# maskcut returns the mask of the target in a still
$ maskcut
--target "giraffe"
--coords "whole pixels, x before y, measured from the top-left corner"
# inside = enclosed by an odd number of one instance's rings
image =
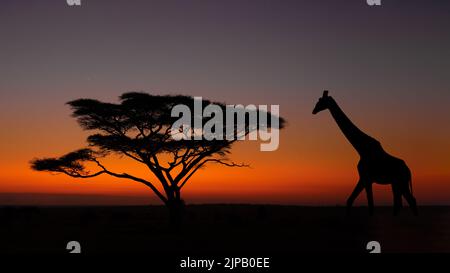
[[[332,97],[328,95],[328,91],[326,89],[313,110],[314,115],[324,110],[328,109],[341,131],[360,156],[360,159],[357,168],[359,175],[359,181],[347,201],[347,211],[349,212],[357,196],[365,189],[369,208],[369,214],[373,215],[374,202],[373,200],[372,183],[387,185],[391,184],[394,200],[394,215],[397,215],[399,210],[402,206],[402,196],[404,197],[415,215],[418,215],[416,200],[412,194],[411,171],[403,160],[397,158],[385,152],[379,141],[361,131],[347,116]]]

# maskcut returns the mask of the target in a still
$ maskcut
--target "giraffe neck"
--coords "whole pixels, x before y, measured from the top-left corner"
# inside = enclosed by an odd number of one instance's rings
[[[379,142],[374,139],[360,130],[347,116],[333,99],[331,97],[331,104],[329,110],[343,134],[351,144],[361,156],[372,150],[380,145]]]

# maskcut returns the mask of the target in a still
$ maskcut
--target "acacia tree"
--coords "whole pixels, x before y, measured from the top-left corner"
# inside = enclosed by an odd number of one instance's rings
[[[181,129],[171,127],[178,118],[171,116],[173,106],[181,104],[190,108],[194,119],[194,98],[187,96],[158,96],[145,93],[132,92],[120,95],[120,103],[107,103],[92,99],[80,99],[68,102],[73,111],[73,115],[83,129],[96,132],[87,138],[88,147],[74,151],[60,157],[35,159],[31,161],[31,168],[38,171],[46,171],[54,173],[62,173],[75,178],[90,178],[105,174],[121,179],[132,180],[143,184],[150,188],[169,209],[171,222],[179,222],[183,211],[184,203],[181,197],[181,190],[194,173],[209,163],[216,163],[231,167],[243,167],[248,165],[234,163],[228,159],[227,155],[230,151],[231,146],[236,140],[223,140],[187,139],[177,140],[172,137],[173,131]],[[113,154],[117,154],[143,164],[150,172],[160,185],[149,179],[133,175],[128,172],[118,172],[111,170],[102,163],[102,159]],[[226,112],[227,105],[203,100],[203,108],[210,104],[217,105]],[[247,126],[243,127],[244,135],[259,128]],[[237,136],[242,128],[234,127],[233,132]],[[279,128],[283,127],[284,120],[279,117]],[[206,122],[210,118],[202,117],[202,121]],[[225,126],[214,130],[226,130]],[[270,127],[270,119],[268,119],[267,127]],[[263,113],[272,116],[268,112]]]

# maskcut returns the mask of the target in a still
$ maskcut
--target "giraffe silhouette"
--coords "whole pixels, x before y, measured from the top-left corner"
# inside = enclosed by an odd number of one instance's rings
[[[360,157],[357,167],[359,175],[359,180],[355,188],[347,201],[347,211],[349,212],[357,196],[365,189],[369,208],[369,214],[373,216],[374,203],[373,199],[372,184],[374,183],[392,186],[394,201],[394,214],[397,215],[399,210],[402,206],[402,196],[406,199],[414,214],[418,215],[416,200],[412,193],[411,171],[403,160],[397,158],[385,152],[379,141],[364,133],[356,126],[352,122],[342,110],[331,96],[327,95],[329,91],[325,90],[322,96],[317,103],[313,111],[314,115],[324,110],[328,109],[335,120],[341,131],[358,153]]]

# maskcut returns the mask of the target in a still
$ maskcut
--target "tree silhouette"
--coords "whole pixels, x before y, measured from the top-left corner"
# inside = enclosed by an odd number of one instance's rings
[[[105,174],[118,178],[132,180],[148,186],[169,209],[171,222],[177,224],[181,221],[184,203],[181,197],[181,190],[194,173],[209,163],[216,163],[231,167],[243,167],[248,165],[234,163],[228,159],[227,155],[236,139],[228,140],[210,140],[189,138],[176,141],[172,136],[172,132],[181,128],[172,128],[172,124],[180,118],[171,116],[172,107],[179,104],[185,105],[191,109],[192,118],[195,118],[194,103],[194,98],[180,95],[174,96],[169,95],[163,96],[152,95],[145,93],[131,92],[120,95],[120,103],[107,103],[92,99],[80,99],[68,102],[73,111],[73,115],[84,130],[91,130],[96,132],[87,138],[88,147],[71,152],[58,158],[51,158],[35,159],[31,161],[31,168],[38,171],[46,171],[54,173],[63,173],[74,178],[90,178]],[[115,172],[106,167],[100,160],[114,154],[128,158],[145,165],[158,181],[159,186],[152,181],[124,172]],[[258,115],[266,115],[267,124],[252,125],[248,121],[243,128],[236,125],[231,129],[235,136],[249,133],[258,130],[260,126],[271,127],[271,113],[256,110]],[[213,103],[207,100],[203,100],[203,109],[208,105],[213,104],[218,106],[225,112],[228,106],[220,103]],[[276,117],[279,121],[279,129],[285,125],[282,118]],[[201,117],[203,124],[213,117]],[[214,128],[224,132],[228,129],[224,124],[223,128]],[[195,133],[193,128],[188,128],[193,136]],[[247,110],[246,115],[250,114]]]

